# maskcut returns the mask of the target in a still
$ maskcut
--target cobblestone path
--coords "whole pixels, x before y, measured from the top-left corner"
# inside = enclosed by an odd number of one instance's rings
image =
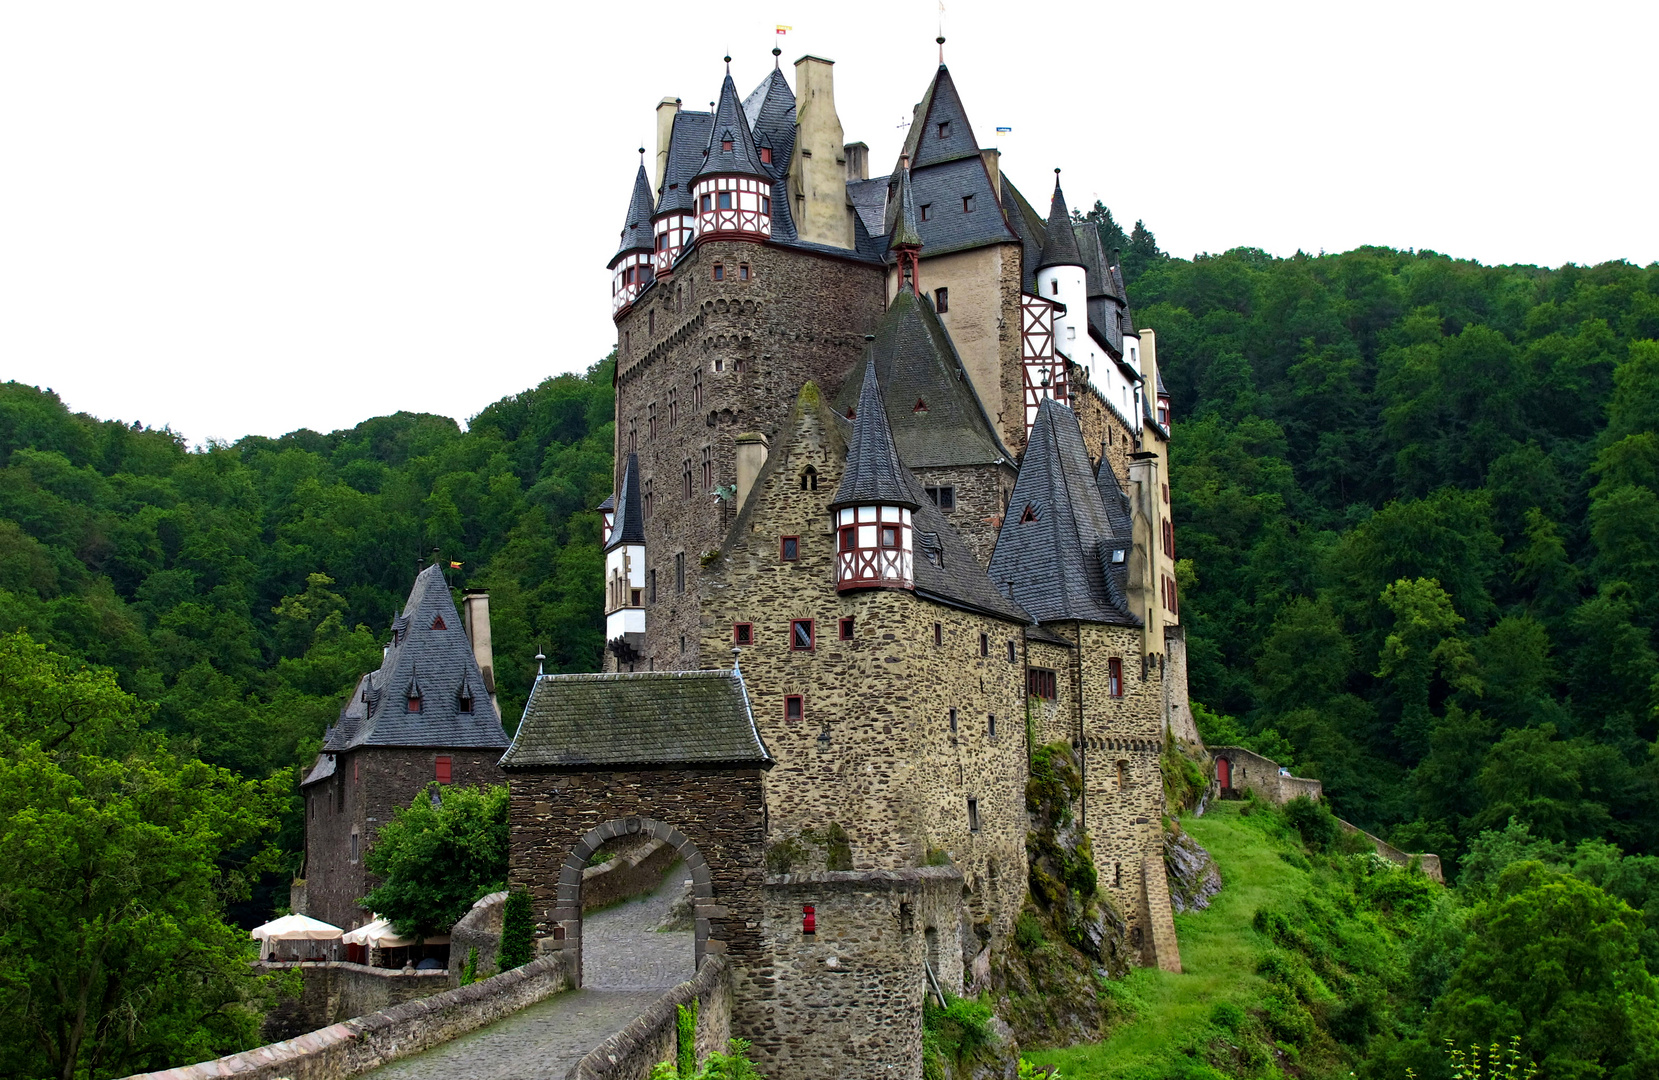
[[[693,977],[693,934],[654,931],[683,889],[684,867],[674,867],[657,893],[592,914],[583,919],[584,988],[555,996],[442,1046],[392,1063],[364,1075],[383,1080],[560,1080],[583,1055],[633,1020],[667,988]]]

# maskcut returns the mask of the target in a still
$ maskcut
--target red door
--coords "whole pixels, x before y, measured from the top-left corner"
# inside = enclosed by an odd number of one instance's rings
[[[1231,789],[1230,762],[1224,758],[1222,759],[1217,759],[1217,776],[1221,790],[1226,791]]]

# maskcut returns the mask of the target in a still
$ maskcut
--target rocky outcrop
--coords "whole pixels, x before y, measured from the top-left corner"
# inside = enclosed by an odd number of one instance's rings
[[[1163,854],[1172,906],[1177,913],[1206,908],[1213,897],[1221,891],[1223,883],[1216,864],[1207,851],[1182,829],[1177,821],[1170,820],[1165,823]]]

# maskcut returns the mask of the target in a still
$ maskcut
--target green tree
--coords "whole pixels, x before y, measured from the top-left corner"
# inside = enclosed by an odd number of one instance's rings
[[[1451,599],[1436,580],[1419,578],[1412,582],[1402,579],[1384,589],[1380,601],[1394,616],[1394,624],[1380,649],[1378,677],[1392,682],[1399,704],[1399,716],[1394,732],[1409,760],[1419,760],[1427,751],[1434,718],[1431,712],[1431,689],[1437,675],[1453,688],[1478,695],[1482,691],[1467,642],[1457,635],[1465,620],[1454,611]]]
[[[432,784],[407,807],[396,810],[392,820],[383,825],[365,857],[366,867],[382,881],[360,903],[390,920],[399,935],[423,937],[446,933],[480,897],[504,887],[508,852],[508,793],[505,785],[478,788]]]

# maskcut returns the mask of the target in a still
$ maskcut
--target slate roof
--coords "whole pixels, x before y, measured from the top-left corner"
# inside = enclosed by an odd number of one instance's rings
[[[914,509],[927,498],[917,500],[909,484],[905,483],[904,471],[895,448],[872,356],[867,359],[844,471],[830,508],[859,504],[903,505]]]
[[[901,462],[909,468],[974,465],[1013,460],[1013,455],[1004,447],[930,299],[907,288],[900,291],[878,322],[871,352],[888,425]],[[855,367],[840,390],[834,406],[842,416],[859,403],[864,388],[866,367]]]
[[[1129,612],[1120,581],[1114,581],[1112,552],[1124,549],[1129,539],[1115,529],[1088,458],[1076,414],[1051,398],[1042,401],[1026,447],[1007,512],[989,567],[990,580],[1013,583],[1013,598],[1040,623],[1065,619],[1138,626],[1142,622]],[[1023,521],[1028,506],[1036,520]]]
[[[899,176],[899,212],[896,218],[894,231],[889,241],[889,250],[903,247],[918,248],[922,246],[909,170],[901,169]]]
[[[1054,266],[1084,266],[1072,225],[1071,213],[1061,187],[1058,168],[1056,177],[1042,252],[1038,266],[1038,270]]]
[[[770,172],[776,179],[786,175],[795,140],[796,99],[782,71],[775,68],[742,103],[745,117],[759,145],[762,139],[773,149],[773,160],[770,165]]]
[[[870,179],[847,181],[848,198],[864,228],[873,236],[881,236],[884,231],[884,219],[890,177],[879,177]]]
[[[1005,220],[984,164],[977,154],[921,169],[911,166],[911,183],[914,201],[922,218],[917,224],[924,248],[930,256],[1001,242],[1013,242],[1018,239]],[[899,215],[898,185],[891,182],[885,222],[889,233],[896,227]],[[973,196],[973,211],[966,210],[963,201],[964,196]]]
[[[756,728],[740,672],[731,670],[602,674],[542,675],[536,680],[515,737],[500,763],[505,768],[620,768],[750,766],[770,767],[772,759]]]
[[[1113,294],[1114,285],[1098,232],[1092,222],[1076,223],[1074,229],[1086,274],[1088,328],[1114,358],[1122,358],[1123,352],[1120,315],[1121,299]]]
[[[708,112],[680,110],[675,116],[670,136],[668,157],[656,212],[660,214],[670,212],[691,212],[694,208],[692,181],[703,164],[703,151],[708,145],[713,116]]]
[[[621,235],[620,245],[610,265],[614,265],[624,254],[634,251],[651,251],[654,246],[653,228],[651,222],[654,202],[643,159],[638,170]]]
[[[916,107],[901,155],[908,158],[910,167],[916,169],[969,156],[977,157],[980,149],[974,136],[959,95],[947,67],[941,63],[921,102]],[[940,123],[949,123],[949,132],[943,139],[937,134]]]
[[[336,723],[325,733],[323,757],[365,746],[399,746],[455,748],[501,748],[509,744],[463,628],[463,622],[439,567],[433,564],[418,575],[402,613],[393,622],[394,639],[379,669],[360,680]],[[319,759],[306,784],[330,774],[334,766]],[[421,695],[421,710],[413,713],[407,710],[408,694],[417,687]],[[471,712],[461,712],[458,705],[463,687],[471,701]]]
[[[696,176],[737,174],[773,179],[772,174],[762,165],[750,126],[738,98],[734,83],[728,71],[723,82],[709,133],[705,159]],[[731,150],[723,149],[726,142],[731,142]]]
[[[1035,296],[1038,292],[1035,277],[1037,264],[1040,259],[1045,228],[1044,220],[1035,208],[1023,196],[1004,173],[1001,177],[1005,217],[1022,244],[1023,271],[1022,290]]]
[[[903,475],[917,506],[912,515],[915,540],[914,577],[916,595],[951,605],[985,612],[1024,624],[1032,623],[1032,616],[1025,607],[1004,595],[944,515],[926,496],[923,485],[906,469]]]
[[[630,452],[625,466],[610,538],[603,550],[607,552],[625,543],[642,544],[646,543],[643,525],[643,512],[637,453]]]

